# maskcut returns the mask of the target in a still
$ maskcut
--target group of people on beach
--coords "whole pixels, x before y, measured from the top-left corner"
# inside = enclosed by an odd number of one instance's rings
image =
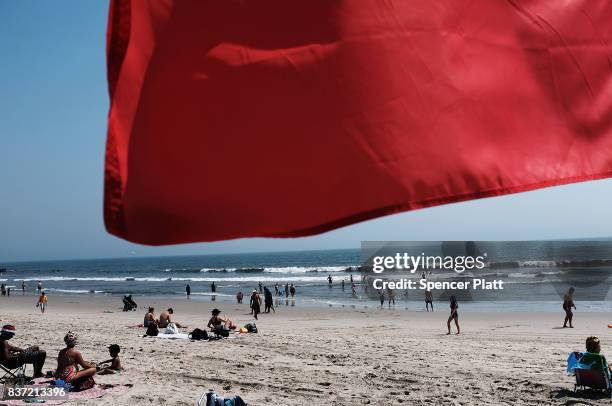
[[[76,348],[78,344],[78,335],[70,331],[64,337],[65,348],[59,351],[55,372],[49,371],[47,377],[54,377],[72,385],[75,390],[83,390],[92,388],[95,383],[93,377],[97,374],[114,374],[123,370],[119,357],[120,349],[119,345],[113,344],[108,347],[110,359],[97,363],[88,362]],[[47,354],[37,346],[22,348],[12,345],[8,342],[15,337],[17,328],[13,325],[8,324],[3,326],[0,332],[0,364],[9,369],[15,369],[31,363],[34,369],[34,378],[44,377],[43,369]]]
[[[144,317],[143,325],[146,329],[152,324],[153,324],[160,328],[165,328],[172,323],[179,328],[184,328],[188,326],[184,325],[171,319],[174,314],[173,308],[168,308],[159,315],[159,319],[155,314],[155,307],[149,307],[147,312]]]

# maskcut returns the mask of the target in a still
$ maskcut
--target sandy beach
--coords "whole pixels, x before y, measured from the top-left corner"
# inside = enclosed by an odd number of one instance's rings
[[[583,350],[585,338],[590,335],[601,336],[603,354],[612,354],[612,342],[607,324],[610,320],[605,313],[576,313],[574,329],[561,329],[562,313],[460,313],[462,335],[446,335],[447,304],[436,303],[438,311],[429,314],[419,309],[298,308],[282,307],[274,314],[263,314],[257,322],[259,333],[213,342],[197,342],[143,338],[144,329],[135,327],[142,319],[147,305],[155,306],[157,313],[171,305],[175,310],[174,319],[192,328],[205,326],[212,308],[222,304],[213,302],[138,298],[138,312],[121,312],[119,297],[51,296],[47,312],[43,316],[35,307],[35,297],[0,297],[0,320],[17,325],[17,336],[11,341],[15,345],[38,344],[49,353],[44,370],[55,369],[57,352],[63,347],[62,337],[69,329],[80,335],[79,349],[87,360],[98,361],[108,358],[107,346],[115,342],[122,347],[122,361],[126,370],[120,375],[96,376],[97,383],[131,383],[134,387],[121,394],[107,396],[87,404],[152,404],[191,405],[202,392],[212,389],[223,395],[240,395],[251,405],[453,404],[457,405],[508,404],[608,404],[609,400],[601,396],[572,394],[573,378],[565,376],[565,361],[569,350]],[[240,325],[253,321],[246,304],[218,306]]]

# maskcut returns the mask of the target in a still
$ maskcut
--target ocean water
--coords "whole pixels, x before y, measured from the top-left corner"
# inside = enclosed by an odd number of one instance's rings
[[[277,296],[277,306],[310,306],[375,307],[379,304],[377,291],[372,288],[372,280],[381,276],[359,270],[362,256],[360,249],[165,257],[105,259],[0,263],[0,282],[12,287],[12,295],[21,295],[21,282],[26,282],[28,294],[35,294],[36,285],[40,280],[48,295],[115,295],[120,300],[122,295],[132,294],[138,303],[144,296],[185,297],[185,285],[190,284],[193,300],[234,302],[236,293],[241,290],[246,296],[261,283],[274,293],[276,284],[282,293],[286,284],[293,284],[298,292],[295,299],[285,299],[284,295]],[[561,297],[570,285],[576,288],[576,303],[581,311],[612,311],[612,297],[610,293],[612,270],[612,241],[528,241],[523,242],[471,242],[467,243],[415,242],[409,243],[411,253],[439,254],[486,253],[488,260],[486,269],[459,274],[452,272],[431,272],[425,277],[430,281],[446,281],[470,278],[500,279],[505,282],[505,290],[492,292],[472,292],[434,291],[437,308],[446,310],[449,295],[454,294],[458,296],[464,310],[540,310],[560,311]],[[423,291],[399,291],[395,292],[395,308],[400,309],[423,310]],[[386,281],[407,277],[420,277],[418,272],[413,276],[392,272],[382,276]],[[356,287],[356,294],[352,293],[350,278],[352,274]],[[210,291],[213,280],[217,287],[215,294]],[[332,285],[328,285],[328,275],[332,275]]]

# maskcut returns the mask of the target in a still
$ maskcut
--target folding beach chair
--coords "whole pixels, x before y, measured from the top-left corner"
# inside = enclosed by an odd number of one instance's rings
[[[577,368],[573,371],[575,371],[576,383],[575,382],[574,392],[577,392],[578,389],[584,390],[587,388],[589,388],[606,391],[612,399],[612,387],[610,383],[610,380],[606,374],[603,374],[596,370],[588,369]]]
[[[23,364],[22,366],[12,369],[0,364],[0,374],[3,374],[0,377],[0,384],[3,384],[7,382],[20,380],[25,379],[26,375],[26,364]]]

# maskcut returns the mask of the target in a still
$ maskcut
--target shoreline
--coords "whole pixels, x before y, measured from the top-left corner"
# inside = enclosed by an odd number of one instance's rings
[[[530,302],[522,301],[477,301],[459,301],[463,312],[486,313],[491,313],[495,314],[508,312],[521,313],[529,313],[562,314],[562,303],[558,301],[534,301]],[[192,292],[191,299],[187,299],[185,294],[169,294],[165,295],[145,294],[137,294],[131,295],[139,306],[139,310],[145,311],[149,303],[174,303],[179,304],[183,302],[210,308],[222,306],[228,307],[239,306],[234,295],[222,293]],[[295,299],[274,296],[274,304],[277,309],[298,309],[321,310],[325,309],[346,310],[380,310],[379,301],[373,298],[367,299],[361,299],[357,302],[340,302],[336,296],[326,300],[297,295]],[[71,302],[90,302],[102,304],[110,308],[115,307],[121,311],[123,294],[107,293],[59,293],[51,291],[48,295],[49,299],[49,305]],[[426,312],[424,300],[406,300],[401,296],[396,296],[395,305],[390,310],[386,299],[383,310],[402,312]],[[612,301],[582,301],[576,300],[578,314],[595,314],[608,313],[612,312]],[[24,296],[19,290],[11,293],[10,297],[0,296],[0,306],[14,301],[26,306],[30,305],[35,306],[38,296],[35,291],[28,291]],[[446,300],[434,300],[434,310],[446,312],[449,305]],[[243,306],[248,306],[248,296],[245,296]]]

